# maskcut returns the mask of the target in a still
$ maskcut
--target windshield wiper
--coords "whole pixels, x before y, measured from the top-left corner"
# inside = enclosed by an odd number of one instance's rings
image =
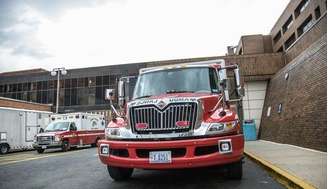
[[[142,96],[134,98],[135,101],[137,99],[150,97],[153,95],[146,95]]]
[[[180,90],[168,90],[167,89],[166,94],[175,93],[194,93],[194,91]]]

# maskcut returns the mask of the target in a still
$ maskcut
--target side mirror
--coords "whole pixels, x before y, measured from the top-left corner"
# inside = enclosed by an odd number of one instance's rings
[[[112,99],[114,95],[114,89],[106,89],[105,92],[105,99],[108,100],[112,100]]]
[[[244,88],[240,87],[237,89],[238,96],[239,95],[241,97],[245,96],[245,92]]]
[[[113,104],[114,93],[114,89],[106,89],[105,92],[105,99],[108,100],[109,100],[111,109],[113,110],[117,117],[118,115],[119,117],[119,114]]]
[[[240,82],[240,77],[239,68],[235,68],[237,69],[234,69],[234,74],[235,78],[236,88],[238,96],[242,97],[243,95],[244,97],[245,90],[244,92],[244,88],[241,87]]]
[[[40,128],[39,133],[43,133],[44,131],[44,129],[42,128]]]
[[[123,107],[125,102],[125,95],[126,97],[125,92],[125,82],[122,80],[121,79],[118,83],[118,101],[119,107]]]

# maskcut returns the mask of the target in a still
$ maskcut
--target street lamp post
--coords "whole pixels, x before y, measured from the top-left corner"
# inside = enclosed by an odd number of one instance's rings
[[[56,101],[56,113],[58,113],[59,103],[59,98],[60,82],[60,75],[66,75],[67,73],[66,69],[64,67],[62,68],[54,68],[52,72],[51,70],[51,76],[57,76],[57,86]]]

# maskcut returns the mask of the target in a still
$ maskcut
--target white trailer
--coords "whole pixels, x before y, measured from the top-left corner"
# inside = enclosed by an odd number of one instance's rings
[[[10,108],[4,107],[0,107],[0,154],[4,154],[10,151],[33,149],[33,145],[34,137],[39,133],[40,129],[44,130],[49,123],[52,112],[21,109]]]

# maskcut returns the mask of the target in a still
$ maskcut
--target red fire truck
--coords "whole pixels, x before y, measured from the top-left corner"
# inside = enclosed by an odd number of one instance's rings
[[[104,139],[105,131],[105,120],[103,115],[83,113],[71,113],[69,114],[57,114],[51,115],[50,124],[46,127],[44,131],[36,135],[34,141],[33,147],[37,150],[38,153],[43,153],[46,149],[57,148],[61,148],[64,152],[71,148],[86,145],[91,145],[95,147],[99,139]]]
[[[117,115],[108,125],[105,131],[105,140],[99,140],[98,151],[100,160],[107,166],[109,174],[114,180],[124,180],[131,176],[134,168],[149,169],[171,169],[226,165],[228,176],[233,179],[242,179],[242,163],[244,144],[244,140],[237,111],[239,106],[233,106],[233,102],[240,104],[238,100],[244,93],[240,85],[238,65],[225,65],[224,60],[212,60],[201,62],[195,62],[179,65],[173,65],[141,69],[135,86],[132,100],[128,102],[125,88],[129,79],[120,81],[118,91],[119,101],[123,114],[114,109]],[[230,99],[230,91],[234,91],[237,97],[234,101]],[[234,78],[234,90],[228,89],[231,84],[231,77]]]

